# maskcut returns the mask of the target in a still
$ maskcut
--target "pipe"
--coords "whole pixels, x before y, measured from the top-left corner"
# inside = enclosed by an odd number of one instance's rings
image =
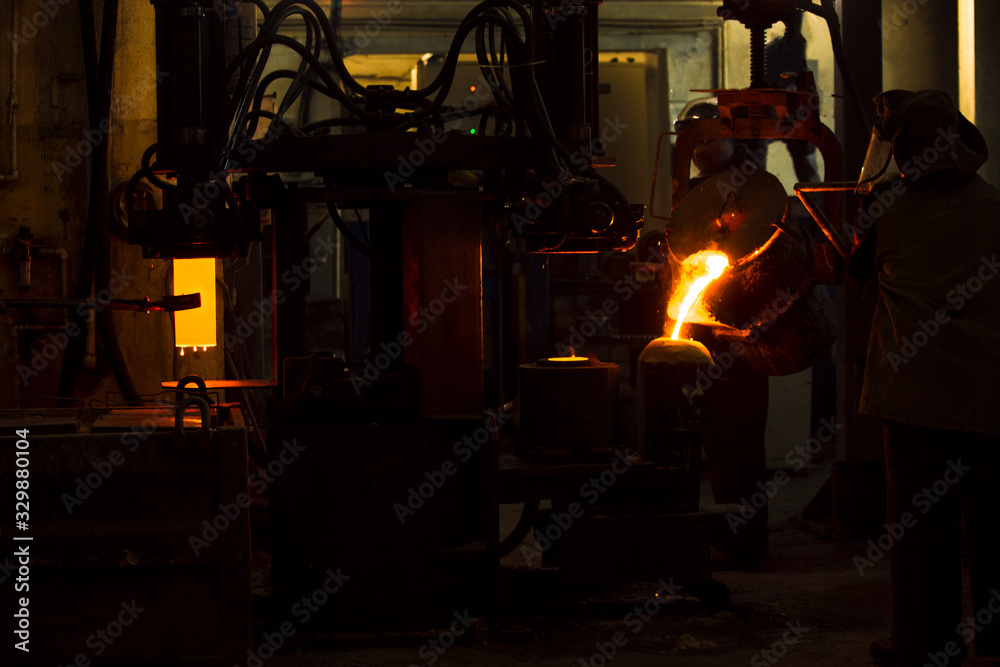
[[[268,449],[266,440],[257,419],[246,388],[240,387],[239,390],[249,421],[257,436],[261,450],[266,456]],[[231,374],[237,379],[244,379],[236,366],[229,348],[224,346],[224,353],[227,366]]]
[[[52,255],[56,256],[59,264],[60,284],[60,299],[64,300],[68,298],[68,271],[67,267],[68,261],[68,254],[66,248],[42,246],[38,249],[39,255]],[[63,319],[68,322],[69,316],[68,308],[63,308]]]
[[[26,332],[65,332],[69,322],[69,313],[67,308],[63,308],[63,321],[61,325],[36,324],[20,324],[12,327],[14,368],[14,373],[16,381],[13,386],[18,386],[21,379],[19,372],[20,346],[20,338]],[[65,301],[68,296],[67,268],[68,254],[65,248],[44,246],[38,248],[39,255],[54,255],[58,258],[60,274],[60,299]],[[40,305],[50,305],[52,300],[38,300]]]
[[[279,358],[278,335],[278,319],[277,315],[278,305],[278,279],[276,241],[276,227],[274,219],[272,218],[270,228],[271,290],[272,326],[272,375],[271,379],[277,386],[279,383]]]
[[[835,229],[825,213],[810,200],[806,192],[796,187],[794,191],[798,198],[817,224],[824,235],[840,256],[846,259],[849,254],[849,251],[838,235],[838,230]]]
[[[7,102],[8,112],[8,120],[10,127],[10,168],[8,172],[0,174],[0,182],[9,182],[17,179],[19,174],[17,164],[17,131],[16,127],[19,104],[17,98],[17,40],[12,38],[10,52],[10,90]],[[15,1],[11,5],[12,24],[11,28],[12,32],[17,31],[19,16],[19,2]]]
[[[500,541],[498,551],[498,555],[502,557],[512,552],[515,548],[521,544],[530,531],[534,523],[539,506],[539,500],[528,500],[524,504],[520,518],[510,534]]]
[[[111,117],[111,93],[118,18],[118,0],[106,0],[103,8],[100,51],[98,49],[94,6],[89,2],[79,2],[87,94],[88,119],[91,128],[98,128],[102,120]],[[95,147],[92,156],[83,250],[74,296],[78,298],[93,296],[95,280],[98,276],[97,261],[102,241],[107,244],[103,231],[109,226],[105,217],[108,213],[107,200],[109,192],[109,141],[103,141]],[[89,317],[87,324],[86,352],[74,339],[64,354],[59,381],[59,396],[68,398],[72,397],[79,366],[89,370],[96,364],[95,317]],[[113,362],[112,367],[123,391],[129,393],[125,386],[131,384],[123,365]],[[120,350],[109,349],[117,341],[112,330],[108,338],[109,353],[112,358],[120,355]]]
[[[83,355],[80,364],[83,369],[89,372],[95,370],[97,366],[96,320],[97,321],[96,313],[90,312],[86,322],[86,326],[83,350]],[[95,291],[92,287],[90,294],[91,299],[95,299]]]

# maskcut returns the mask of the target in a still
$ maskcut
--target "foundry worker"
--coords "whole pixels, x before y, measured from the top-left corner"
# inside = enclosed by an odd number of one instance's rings
[[[878,116],[858,192],[866,197],[852,232],[858,237],[875,232],[875,271],[880,296],[872,326],[859,412],[883,419],[889,526],[894,543],[888,552],[892,581],[892,641],[873,643],[872,654],[884,664],[904,666],[959,665],[972,639],[979,656],[1000,656],[1000,623],[967,623],[962,613],[962,523],[970,564],[973,613],[998,604],[992,597],[1000,588],[1000,540],[995,540],[995,480],[1000,464],[1000,245],[1000,193],[975,173],[987,158],[987,147],[979,130],[959,113],[949,95],[940,91],[889,91],[876,97]]]
[[[769,378],[752,370],[740,356],[736,356],[733,363],[708,392],[710,414],[714,415],[703,440],[713,497],[716,503],[739,503],[754,496],[767,482],[765,438],[769,396]],[[712,536],[713,560],[716,569],[740,569],[757,567],[768,550],[769,535],[766,497],[762,505],[753,509],[752,515],[742,516],[737,524],[725,526],[720,534]],[[693,152],[692,161],[699,173],[689,181],[691,191],[711,176],[729,171],[753,160],[745,142],[726,138],[716,138],[700,143]],[[675,123],[675,130],[679,132],[693,121],[702,118],[719,118],[719,113],[715,98],[703,98],[689,103]],[[690,323],[686,328],[691,337],[705,345],[714,356],[730,351],[730,343],[716,339],[710,327]]]
[[[699,143],[693,150],[691,161],[697,172],[691,179],[688,186],[691,191],[708,177],[729,170],[733,165],[738,166],[746,156],[746,149],[744,144],[728,138],[716,137]],[[687,104],[674,124],[675,133],[680,133],[694,121],[705,119],[715,119],[720,117],[716,97],[707,97],[693,100]]]

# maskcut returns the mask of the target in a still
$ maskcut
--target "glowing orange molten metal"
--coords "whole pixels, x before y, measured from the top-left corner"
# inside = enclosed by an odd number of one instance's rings
[[[676,324],[670,339],[678,340],[682,326],[692,310],[698,303],[701,296],[712,281],[721,276],[724,271],[729,265],[729,260],[725,254],[717,251],[706,250],[694,254],[685,259],[681,268],[681,276],[676,289],[671,297],[668,312],[674,317]]]

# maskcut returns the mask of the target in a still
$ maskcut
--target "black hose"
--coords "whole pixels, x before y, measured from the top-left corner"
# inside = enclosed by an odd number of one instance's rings
[[[371,249],[358,237],[348,228],[338,212],[334,203],[328,201],[327,206],[332,221],[337,228],[345,238],[349,242],[357,248],[361,253],[367,257],[371,257]]]
[[[345,106],[352,114],[361,118],[374,119],[376,114],[367,112],[346,94],[326,70],[322,62],[317,58],[300,43],[289,37],[282,35],[262,35],[239,54],[228,67],[225,76],[225,80],[229,79],[246,61],[262,52],[267,53],[272,45],[281,45],[289,47],[306,60],[319,75],[323,82],[339,102]],[[246,68],[237,85],[237,90],[245,90],[250,84],[251,68]],[[228,110],[222,121],[222,126],[228,126],[237,109]]]
[[[99,131],[102,120],[110,117],[115,48],[118,18],[118,0],[105,0],[101,34],[101,45],[98,59],[95,16],[93,4],[88,0],[79,0],[89,123],[93,131]],[[89,297],[97,271],[97,255],[107,222],[107,199],[109,188],[109,141],[104,140],[93,148],[84,245],[74,297],[82,299]],[[80,334],[72,338],[66,349],[61,367],[58,394],[67,399],[72,397],[77,375],[83,359],[84,342]],[[81,332],[85,330],[83,318],[77,315],[75,321]]]
[[[222,112],[222,118],[216,117],[218,127],[230,127],[235,116],[236,133],[242,133],[245,111],[251,99],[260,93],[255,88],[272,45],[286,46],[297,52],[304,61],[297,72],[282,107],[287,108],[305,88],[307,105],[310,91],[307,86],[308,76],[303,68],[307,63],[310,73],[319,76],[329,93],[355,117],[368,121],[383,121],[381,114],[369,111],[340,86],[312,49],[275,32],[286,16],[303,13],[297,5],[307,7],[314,15],[314,20],[306,19],[307,35],[317,28],[323,36],[317,40],[317,50],[325,38],[332,60],[332,69],[349,90],[362,99],[366,99],[371,92],[354,79],[346,68],[340,48],[338,4],[332,2],[329,19],[314,0],[283,0],[272,8],[261,29],[260,36],[231,62],[226,73],[226,81],[241,70],[236,90],[242,92],[230,97],[223,112],[219,104],[215,107]],[[498,25],[506,32],[505,42],[511,42],[510,56],[513,66],[515,58],[515,44],[519,43],[522,49],[518,63],[533,67],[534,29],[528,9],[518,0],[483,0],[467,15],[458,29],[438,76],[427,86],[419,90],[397,91],[400,103],[421,100],[437,90],[435,100],[426,103],[425,108],[412,114],[404,126],[422,122],[430,116],[439,117],[440,109],[454,79],[462,44],[471,30],[483,24]],[[506,8],[513,8],[521,19],[527,39],[523,42]],[[223,158],[231,147],[234,137],[230,137]],[[254,67],[245,66],[249,60],[254,60]],[[511,101],[499,100],[502,106]],[[506,87],[500,79],[500,88]]]
[[[539,505],[537,500],[525,501],[521,516],[509,535],[502,539],[499,544],[499,556],[502,557],[512,552],[516,547],[520,545],[531,530]]]
[[[318,59],[322,50],[322,39],[321,30],[314,16],[302,9],[295,8],[285,12],[275,27],[276,30],[281,22],[290,16],[297,15],[302,16],[304,22],[306,41],[305,48]],[[277,116],[283,116],[285,112],[303,90],[304,80],[308,73],[307,63],[303,58],[297,71],[292,71],[292,82],[289,86],[281,103],[277,109]],[[250,109],[259,110],[266,88],[264,81],[273,81],[266,76],[256,84],[256,92]],[[246,136],[252,137],[256,129],[256,122],[255,120],[247,131]]]
[[[92,130],[99,127],[103,110],[110,108],[110,89],[102,95],[98,82],[100,78],[96,27],[94,7],[92,0],[79,0],[79,7],[82,33],[84,70],[88,110],[88,122]],[[99,162],[107,163],[107,142],[101,142],[92,152],[92,169],[91,173],[89,206],[84,238],[84,245],[76,288],[74,294],[76,298],[86,298],[90,293],[96,268],[96,252],[99,239],[99,230],[96,226],[98,216],[95,215],[94,194],[99,188]],[[107,104],[103,104],[106,96]]]

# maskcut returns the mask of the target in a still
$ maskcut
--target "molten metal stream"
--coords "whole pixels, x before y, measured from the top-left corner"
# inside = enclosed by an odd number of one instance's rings
[[[685,260],[685,265],[694,265],[703,262],[702,271],[690,284],[678,310],[675,327],[671,336],[671,340],[679,340],[681,328],[687,316],[711,282],[719,277],[729,265],[728,257],[721,253],[713,254],[706,258],[697,256],[703,253],[698,253]]]

